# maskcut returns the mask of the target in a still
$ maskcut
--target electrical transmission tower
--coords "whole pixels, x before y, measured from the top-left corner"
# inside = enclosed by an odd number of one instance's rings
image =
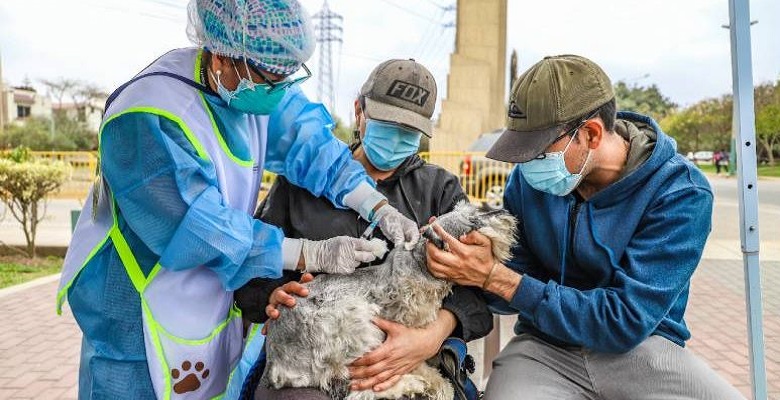
[[[335,94],[334,89],[335,83],[333,65],[333,52],[334,42],[342,43],[343,25],[343,17],[329,9],[327,0],[325,0],[322,9],[312,16],[317,22],[315,26],[316,37],[319,49],[319,76],[317,93],[319,101],[325,105],[331,113],[335,113]]]

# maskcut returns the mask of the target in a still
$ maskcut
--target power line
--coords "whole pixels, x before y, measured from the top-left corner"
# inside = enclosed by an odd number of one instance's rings
[[[408,13],[408,14],[416,16],[434,23],[438,23],[438,22],[425,15],[419,13],[415,11],[411,10],[407,8],[394,3],[388,0],[381,0],[384,2],[392,6]]]
[[[164,6],[177,9],[182,10],[186,8],[186,4],[177,4],[169,2],[162,0],[143,0],[146,2]]]
[[[113,7],[102,4],[94,3],[90,3],[92,6],[105,9],[111,11],[120,12],[125,14],[128,13],[132,13],[140,16],[158,19],[173,22],[182,22],[182,18],[176,18],[172,16],[168,16],[160,14],[155,14],[147,12],[142,11],[132,10],[125,8]]]
[[[444,8],[444,6],[442,6],[434,1],[432,0],[425,0],[429,3],[437,7],[438,8]]]
[[[439,36],[435,35],[436,31],[430,29],[424,34],[425,36],[418,49],[419,58],[422,59],[430,52],[437,47],[437,42],[442,35],[443,32],[439,32]],[[448,28],[456,26],[453,22],[445,23],[441,23],[449,12],[456,10],[454,6],[442,7],[442,9],[439,18],[439,22],[434,25],[429,26],[429,28],[437,28],[435,27]]]
[[[351,53],[342,52],[341,54],[344,56],[352,58],[367,60],[367,61],[380,62],[386,61],[385,59],[381,59],[379,58],[361,54]]]
[[[432,68],[439,64],[443,57],[446,61],[446,55],[449,53],[452,46],[451,42],[452,38],[449,34],[445,36],[445,33],[449,31],[449,27],[443,24],[438,33],[438,35],[431,35],[436,38],[431,43],[430,51],[426,53],[427,57],[422,57],[427,60]]]
[[[412,54],[418,59],[422,59],[423,52],[430,43],[433,32],[434,33],[435,27],[439,24],[429,23],[427,28],[422,36],[422,40],[420,41]],[[442,10],[441,16],[440,14],[439,19],[445,14]]]

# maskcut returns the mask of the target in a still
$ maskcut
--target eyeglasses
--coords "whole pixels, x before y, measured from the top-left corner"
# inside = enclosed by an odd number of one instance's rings
[[[304,82],[312,76],[311,72],[305,64],[302,64],[302,67],[306,74],[306,75],[291,79],[286,78],[280,81],[273,82],[267,75],[247,61],[245,61],[246,65],[255,73],[260,76],[264,83],[269,86],[267,93],[273,93],[290,88],[292,86]]]
[[[582,120],[577,126],[571,129],[566,131],[547,146],[548,148],[556,143],[565,137],[570,136],[574,136],[578,131],[586,122],[594,117],[599,112],[597,110],[591,114],[587,117]],[[541,160],[546,158],[547,153],[544,151],[533,159]]]

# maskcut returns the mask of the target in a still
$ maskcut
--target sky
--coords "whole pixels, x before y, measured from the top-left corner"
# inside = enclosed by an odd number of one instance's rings
[[[546,55],[570,53],[586,56],[601,65],[612,79],[639,85],[656,84],[664,94],[682,106],[731,92],[729,33],[720,26],[728,23],[728,0],[722,0],[550,0],[540,1],[508,0],[507,60],[513,48],[518,51],[520,73]],[[40,79],[70,78],[95,83],[109,92],[130,78],[161,54],[173,48],[191,46],[186,34],[186,0],[1,0],[0,5],[0,48],[4,80],[11,85],[19,85],[28,79],[41,90]],[[455,12],[446,10],[455,0],[328,0],[329,9],[343,16],[343,43],[332,51],[336,71],[336,114],[348,121],[352,118],[352,101],[371,70],[383,60],[391,58],[414,58],[430,69],[439,84],[439,97],[446,97],[446,80],[450,54],[454,47],[454,28],[445,26],[455,21]],[[751,0],[751,19],[759,21],[751,28],[754,83],[780,79],[780,0]],[[313,99],[317,99],[318,53],[308,63],[316,77],[303,84],[304,91]],[[322,7],[324,0],[299,0],[313,14]]]

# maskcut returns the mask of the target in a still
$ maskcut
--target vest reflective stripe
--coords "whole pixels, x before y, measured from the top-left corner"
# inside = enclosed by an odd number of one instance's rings
[[[233,305],[233,293],[225,291],[215,272],[203,266],[175,272],[156,264],[149,275],[145,276],[119,228],[113,200],[105,183],[93,187],[79,221],[66,257],[58,295],[58,312],[73,281],[99,250],[110,244],[115,248],[141,301],[145,344],[149,369],[156,395],[163,398],[190,399],[222,396],[239,361],[243,345],[241,312]],[[266,137],[267,117],[245,115],[251,160],[241,160],[230,152],[202,93],[170,77],[150,76],[138,80],[126,88],[107,109],[101,131],[112,120],[128,113],[139,112],[159,115],[176,123],[196,150],[199,157],[210,162],[215,169],[220,192],[226,205],[251,214],[255,209],[260,184]],[[184,76],[193,75],[199,82],[200,52],[196,49],[182,49],[169,52],[141,72],[165,71]],[[96,190],[101,193],[93,220],[92,199]],[[201,378],[195,386],[183,381],[198,372]],[[262,344],[262,335],[253,335],[249,338]]]
[[[87,198],[74,230],[73,238],[78,237],[78,240],[71,240],[64,262],[57,297],[56,311],[58,315],[62,315],[62,306],[67,296],[67,292],[78,274],[94,256],[97,252],[105,246],[109,238],[109,232],[114,229],[115,221],[112,215],[111,207],[104,206],[103,202],[110,202],[110,196],[104,184],[100,182],[92,187]],[[95,191],[99,192],[98,198],[100,202],[93,215],[93,198]],[[75,236],[78,231],[79,236]]]

